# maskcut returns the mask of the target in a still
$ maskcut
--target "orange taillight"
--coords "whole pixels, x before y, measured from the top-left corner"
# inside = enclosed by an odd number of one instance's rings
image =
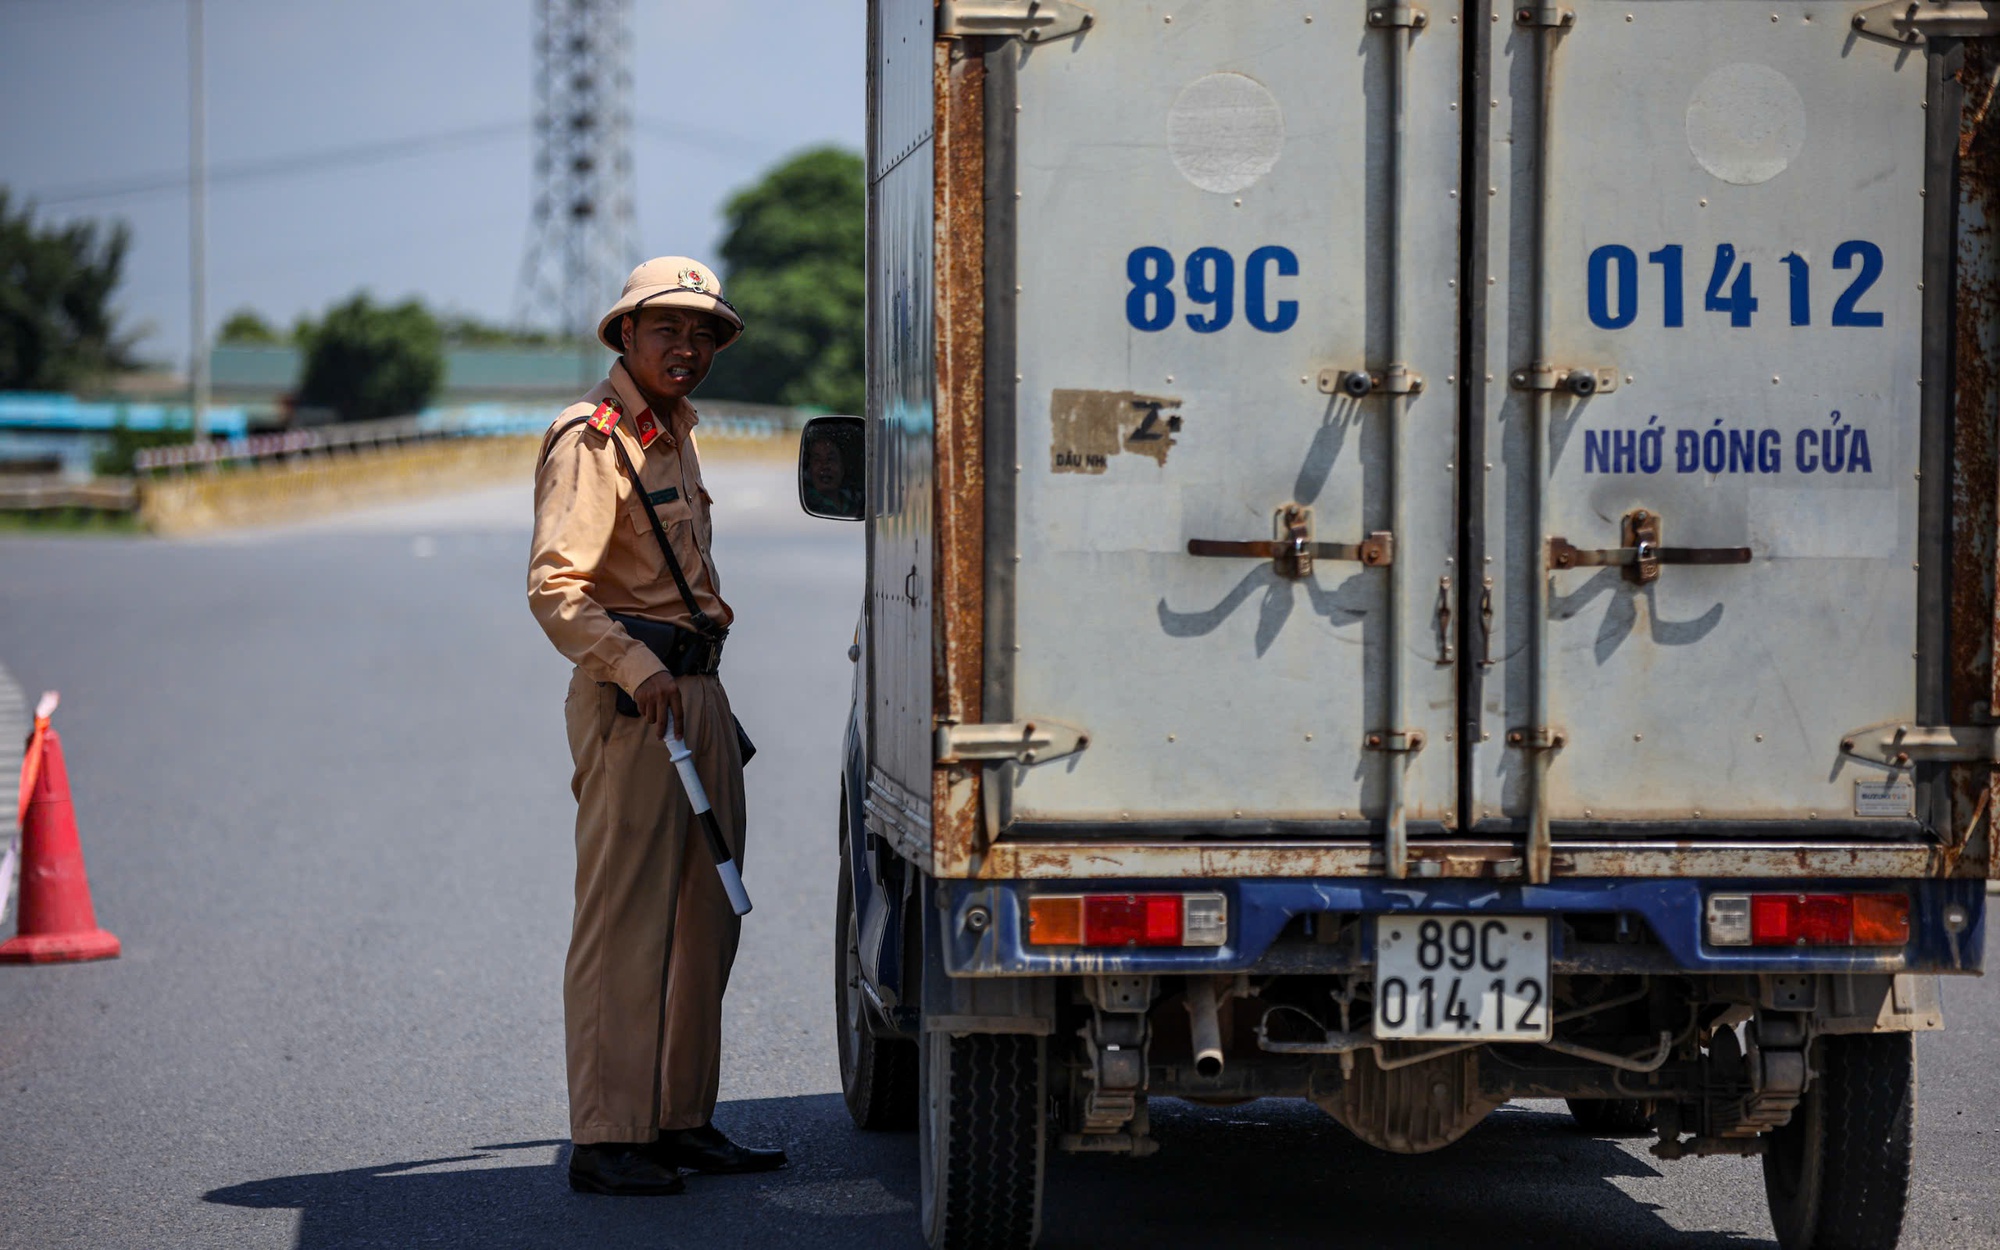
[[[1853,900],[1853,942],[1858,945],[1905,945],[1909,938],[1909,901],[1907,896],[1896,894],[1856,895]]]
[[[1080,896],[1047,896],[1031,898],[1028,902],[1028,943],[1032,945],[1083,945],[1084,899]]]

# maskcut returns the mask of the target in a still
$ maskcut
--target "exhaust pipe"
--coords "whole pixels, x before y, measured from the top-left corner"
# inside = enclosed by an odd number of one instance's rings
[[[1206,976],[1189,977],[1185,995],[1185,1002],[1190,1015],[1190,1030],[1196,1073],[1203,1078],[1215,1078],[1223,1072],[1224,1063],[1218,1015],[1218,1001],[1214,979]]]

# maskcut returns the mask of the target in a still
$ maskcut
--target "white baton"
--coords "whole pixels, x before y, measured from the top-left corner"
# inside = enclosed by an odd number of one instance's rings
[[[663,739],[680,777],[691,805],[703,827],[724,888],[736,915],[742,916],[751,912],[752,904],[743,883],[738,865],[732,855],[712,810],[691,752],[676,731],[670,714]]]

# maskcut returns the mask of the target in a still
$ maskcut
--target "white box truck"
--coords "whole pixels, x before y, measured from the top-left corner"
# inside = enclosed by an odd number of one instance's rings
[[[2000,255],[1987,225],[2000,175],[1999,13],[1982,4],[1580,0],[1519,6],[1310,0],[872,0],[869,19],[869,401],[865,418],[821,418],[802,440],[801,496],[809,512],[866,521],[868,567],[841,807],[837,993],[845,1097],[863,1128],[919,1128],[924,1229],[935,1247],[1026,1245],[1037,1235],[1044,1168],[1064,1151],[1150,1152],[1147,1099],[1309,1098],[1369,1144],[1407,1154],[1445,1147],[1513,1097],[1563,1097],[1585,1125],[1655,1134],[1657,1155],[1760,1154],[1782,1246],[1893,1246],[1910,1184],[1916,1030],[1942,1027],[1936,978],[1981,971],[1995,767]]]

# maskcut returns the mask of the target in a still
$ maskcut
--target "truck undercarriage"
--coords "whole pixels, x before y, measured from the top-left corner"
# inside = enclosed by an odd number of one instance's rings
[[[1787,1245],[1813,1245],[1831,1215],[1826,1193],[1850,1194],[1837,1215],[1864,1243],[1894,1241],[1914,1155],[1915,1032],[1943,1027],[1936,971],[1976,971],[1985,935],[1982,882],[1856,882],[1852,898],[1906,897],[1911,938],[1902,949],[1832,948],[1731,951],[1697,934],[1696,971],[1657,933],[1691,911],[1684,897],[1810,898],[1781,883],[1576,881],[1541,890],[1462,880],[1399,886],[1366,880],[1201,882],[1192,896],[1187,881],[1090,882],[1090,897],[1112,901],[1178,897],[1219,898],[1232,940],[1214,945],[1038,950],[1032,938],[1037,899],[1064,905],[1076,883],[937,881],[865,837],[844,838],[836,982],[844,1092],[857,1124],[873,1129],[920,1129],[927,1228],[936,1244],[1018,1245],[1032,1238],[1049,1154],[1154,1154],[1147,1103],[1163,1096],[1221,1108],[1269,1097],[1309,1100],[1372,1148],[1412,1156],[1450,1146],[1511,1099],[1565,1099],[1580,1126],[1601,1135],[1652,1138],[1653,1156],[1760,1155],[1774,1219]],[[1437,971],[1483,973],[1475,928],[1451,920],[1543,910],[1550,924],[1545,1037],[1530,1042],[1382,1038],[1377,1016],[1398,1010],[1376,959],[1397,918],[1429,933]],[[1355,910],[1271,910],[1348,895],[1361,901]],[[1439,996],[1439,1027],[1477,1023]],[[869,915],[855,909],[856,861]]]

